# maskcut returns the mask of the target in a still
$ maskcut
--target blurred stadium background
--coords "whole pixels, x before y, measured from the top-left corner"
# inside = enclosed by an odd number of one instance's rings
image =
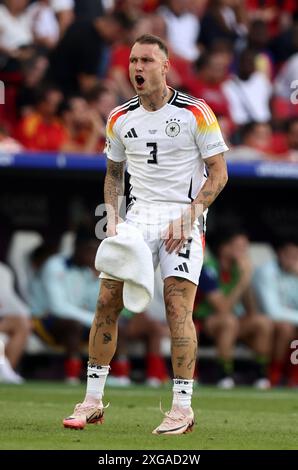
[[[80,249],[87,249],[90,260],[94,252],[94,228],[99,219],[94,210],[103,200],[105,123],[111,109],[134,95],[127,74],[130,47],[138,36],[147,32],[160,36],[168,43],[172,66],[169,76],[169,85],[206,100],[217,116],[230,151],[227,155],[230,182],[208,213],[207,256],[211,255],[213,240],[218,239],[223,227],[234,227],[234,233],[246,234],[249,240],[250,282],[253,286],[255,271],[275,259],[274,247],[290,249],[285,256],[294,258],[292,267],[279,273],[282,278],[279,295],[280,309],[277,315],[262,305],[260,289],[255,289],[259,300],[256,310],[271,321],[269,346],[266,351],[235,338],[227,356],[220,357],[218,339],[204,331],[204,321],[198,318],[198,329],[201,345],[197,379],[202,383],[220,383],[234,359],[233,381],[243,385],[255,384],[261,370],[273,386],[298,387],[298,365],[291,363],[291,341],[298,338],[298,205],[298,26],[297,1],[291,0],[0,0],[0,340],[6,344],[6,362],[0,360],[0,393],[7,394],[7,383],[21,384],[24,380],[64,380],[75,385],[84,375],[81,359],[86,360],[86,333],[96,301],[98,279],[87,257],[82,261]],[[123,312],[121,326],[123,336],[112,371],[110,386],[146,382],[148,386],[162,386],[170,376],[169,344],[159,283],[157,278],[157,293],[152,307],[138,320],[132,319],[129,312]],[[67,276],[67,295],[59,305],[45,304],[44,283],[53,275],[53,294],[59,296],[59,276]],[[57,315],[71,335],[66,339],[48,313]],[[273,392],[272,400],[292,391]],[[252,393],[251,412],[258,409]],[[202,302],[201,292],[195,304],[198,311]],[[35,382],[31,391],[44,389]],[[228,282],[220,278],[220,290]],[[289,439],[283,448],[294,446]],[[237,283],[242,278],[239,265]],[[279,443],[263,444],[272,448]],[[290,402],[288,413],[294,412]]]

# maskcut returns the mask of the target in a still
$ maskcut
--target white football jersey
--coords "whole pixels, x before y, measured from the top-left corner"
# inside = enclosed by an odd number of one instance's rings
[[[168,203],[189,204],[197,195],[207,176],[205,170],[204,159],[228,150],[221,133],[216,117],[210,108],[204,101],[174,90],[173,96],[163,107],[156,111],[147,111],[141,104],[138,96],[116,108],[110,114],[107,125],[107,135],[105,152],[108,158],[116,162],[127,161],[127,170],[130,175],[131,195],[134,200],[142,204],[159,203]]]

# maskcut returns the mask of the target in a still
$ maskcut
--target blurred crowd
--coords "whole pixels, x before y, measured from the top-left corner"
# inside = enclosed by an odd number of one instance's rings
[[[234,225],[222,225],[208,241],[208,249],[201,275],[194,308],[194,316],[200,348],[196,379],[202,380],[200,354],[207,340],[212,344],[216,368],[214,379],[222,389],[231,389],[238,383],[250,383],[259,389],[281,386],[298,387],[298,366],[291,358],[293,351],[292,341],[297,340],[298,328],[298,240],[293,238],[275,238],[274,246],[266,245],[265,253],[260,249],[253,255],[247,234],[242,228]],[[80,227],[76,234],[72,234],[71,243],[58,245],[45,243],[41,238],[29,240],[24,231],[18,239],[12,239],[8,261],[17,275],[16,291],[11,268],[0,262],[0,333],[6,337],[5,358],[0,357],[0,382],[22,383],[23,379],[18,368],[29,337],[35,336],[52,351],[64,355],[64,377],[67,382],[73,384],[79,383],[83,372],[83,359],[86,355],[89,332],[97,302],[100,281],[94,267],[94,259],[99,242],[87,227]],[[153,301],[145,312],[134,314],[124,309],[121,314],[119,324],[119,340],[116,353],[111,365],[110,384],[124,386],[130,384],[133,376],[131,367],[132,345],[143,343],[143,378],[149,386],[160,386],[168,381],[169,335],[163,297],[163,285],[159,269],[155,274],[155,292]],[[250,351],[250,359],[254,366],[253,376],[235,374],[236,347],[240,344]],[[163,347],[166,341],[168,346],[167,352]]]
[[[103,152],[106,120],[111,109],[135,95],[128,78],[129,50],[135,39],[142,34],[151,33],[162,37],[169,47],[172,66],[168,78],[169,85],[206,100],[217,116],[231,151],[227,155],[227,159],[243,161],[260,159],[298,161],[298,25],[297,4],[294,0],[68,0],[0,0],[0,78],[5,84],[5,105],[0,105],[0,151],[17,152],[22,150],[76,152],[83,154],[93,154]]]

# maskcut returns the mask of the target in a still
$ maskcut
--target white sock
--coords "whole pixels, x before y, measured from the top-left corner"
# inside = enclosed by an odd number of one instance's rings
[[[92,400],[101,401],[104,394],[104,389],[108,373],[109,373],[110,366],[105,366],[89,365],[88,363],[87,374],[87,385],[86,396],[85,400]]]
[[[174,378],[173,381],[173,406],[178,406],[182,408],[190,408],[191,406],[191,401],[193,390],[193,380],[181,379]]]

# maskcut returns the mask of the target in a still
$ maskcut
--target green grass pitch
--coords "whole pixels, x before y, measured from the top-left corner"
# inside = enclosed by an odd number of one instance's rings
[[[297,390],[274,390],[262,392],[247,388],[237,388],[232,391],[222,391],[209,387],[195,387],[193,403],[197,423],[193,433],[180,436],[155,436],[151,434],[152,429],[158,425],[162,418],[159,408],[160,398],[164,409],[168,409],[171,402],[171,388],[152,389],[141,386],[125,388],[106,388],[105,402],[110,402],[110,406],[105,413],[105,422],[102,426],[89,425],[82,431],[65,430],[61,423],[62,418],[71,413],[74,405],[83,398],[85,386],[73,387],[60,383],[30,382],[22,386],[11,386],[0,384],[0,414],[1,418],[0,437],[0,449],[37,449],[110,450],[114,449],[167,450],[190,449],[194,450],[215,449],[298,449],[297,430],[298,407]]]

